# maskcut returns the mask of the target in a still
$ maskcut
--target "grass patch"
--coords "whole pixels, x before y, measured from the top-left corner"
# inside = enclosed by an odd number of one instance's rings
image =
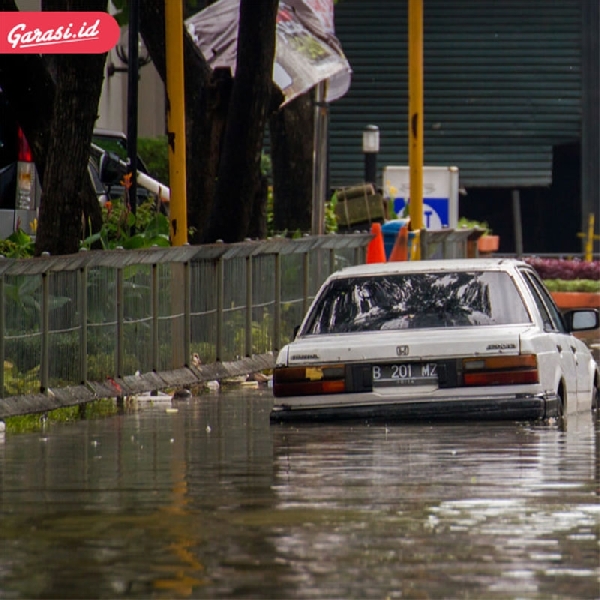
[[[117,407],[114,399],[100,399],[84,405],[81,410],[80,405],[56,409],[47,413],[40,413],[9,417],[5,419],[6,429],[6,433],[19,433],[40,431],[49,424],[54,423],[66,423],[81,420],[83,414],[86,419],[102,418],[117,415]]]

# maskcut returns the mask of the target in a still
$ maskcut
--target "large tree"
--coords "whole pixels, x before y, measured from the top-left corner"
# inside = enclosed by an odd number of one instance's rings
[[[244,238],[249,232],[253,205],[261,187],[260,172],[261,152],[273,85],[272,74],[275,51],[275,29],[279,0],[263,0],[259,3],[249,0],[241,0],[240,9],[236,72],[231,97],[218,176],[216,202],[218,210],[213,210],[208,228],[204,236],[205,242],[220,239],[226,242],[236,242]]]
[[[98,55],[0,55],[0,85],[14,108],[18,120],[31,146],[42,187],[39,227],[36,242],[36,253],[67,254],[78,250],[84,224],[91,224],[94,231],[101,227],[101,214],[96,195],[87,171],[92,130],[96,118],[106,54]],[[107,0],[43,0],[42,11],[107,11]],[[18,9],[13,0],[0,0],[0,11],[14,11]]]
[[[228,70],[222,70],[212,73],[200,51],[186,30],[184,30],[184,76],[185,88],[187,179],[186,185],[188,225],[192,230],[191,242],[200,242],[213,206],[216,188],[222,135],[226,120],[232,83],[231,75]],[[162,80],[166,83],[165,12],[165,0],[146,0],[141,7],[140,16],[140,31],[155,66]]]
[[[217,240],[238,241],[262,228],[255,222],[261,219],[260,204],[265,195],[260,172],[260,160],[265,124],[272,105],[272,98],[281,99],[279,94],[272,95],[272,72],[275,47],[275,29],[278,0],[269,0],[258,3],[253,0],[241,0],[238,42],[239,51],[235,80],[227,68],[212,71],[188,32],[184,30],[184,63],[187,153],[187,210],[188,224],[194,232],[190,240],[195,243],[210,242]],[[142,6],[140,17],[140,31],[161,78],[166,82],[164,30],[164,0],[146,0]]]
[[[270,131],[271,153],[274,192],[273,225],[276,232],[310,231],[312,224],[313,149],[314,145],[314,92],[309,92],[298,97],[270,117]]]

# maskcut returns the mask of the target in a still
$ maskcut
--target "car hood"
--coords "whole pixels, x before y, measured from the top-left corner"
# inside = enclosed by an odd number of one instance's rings
[[[520,347],[520,336],[532,328],[528,326],[490,326],[483,328],[455,328],[419,330],[402,330],[309,336],[297,339],[283,348],[276,363],[283,365],[311,364],[339,362],[370,362],[378,360],[413,360],[465,356],[501,354],[518,354]]]

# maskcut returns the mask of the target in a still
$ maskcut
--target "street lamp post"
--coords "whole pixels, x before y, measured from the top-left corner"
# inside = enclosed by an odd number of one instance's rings
[[[130,0],[129,7],[129,37],[128,41],[129,51],[128,89],[127,100],[127,150],[129,162],[130,183],[129,192],[129,199],[131,211],[135,216],[137,207],[137,155],[138,117],[138,88],[139,66],[138,58],[139,16],[139,0]],[[135,230],[135,226],[131,229]]]
[[[364,157],[365,177],[365,181],[372,184],[375,192],[377,188],[376,183],[377,157],[380,147],[380,136],[378,126],[374,125],[367,125],[363,131],[362,146]]]

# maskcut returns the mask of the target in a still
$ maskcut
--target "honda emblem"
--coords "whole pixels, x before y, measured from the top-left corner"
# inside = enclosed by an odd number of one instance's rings
[[[409,352],[409,348],[406,344],[401,346],[397,346],[396,348],[396,352],[398,356],[408,356]]]

